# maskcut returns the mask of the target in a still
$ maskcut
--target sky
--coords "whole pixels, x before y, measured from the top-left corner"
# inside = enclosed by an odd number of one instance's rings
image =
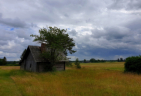
[[[43,28],[47,28],[48,26],[57,27],[63,29],[67,29],[67,33],[68,33],[71,39],[72,37],[76,45],[73,49],[78,52],[72,54],[68,54],[68,58],[69,57],[73,58],[71,60],[78,58],[81,60],[87,59],[88,60],[92,58],[98,59],[111,60],[117,60],[119,57],[124,59],[130,56],[137,56],[141,54],[141,0],[0,0],[0,58],[6,57],[8,61],[15,61],[20,60],[20,56],[24,50],[29,46],[27,45],[33,45],[40,46],[40,44],[36,42],[33,42],[34,37],[30,37],[30,34],[39,35],[39,29]]]

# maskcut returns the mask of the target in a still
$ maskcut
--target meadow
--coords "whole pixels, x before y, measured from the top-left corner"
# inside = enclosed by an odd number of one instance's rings
[[[50,72],[42,73],[35,73],[31,72],[21,71],[19,66],[0,66],[0,96],[140,96],[141,94],[141,75],[139,75],[131,73],[124,73],[124,62],[108,62],[104,63],[81,63],[81,69],[77,69],[74,67],[66,67],[65,71]]]

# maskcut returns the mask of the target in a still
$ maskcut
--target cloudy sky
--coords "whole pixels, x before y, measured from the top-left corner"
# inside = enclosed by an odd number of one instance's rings
[[[8,61],[13,60],[19,60],[20,56],[24,49],[26,49],[28,45],[41,45],[33,41],[34,37],[30,37],[31,34],[35,34],[38,35],[38,29],[45,27],[50,26],[54,27],[55,26],[62,29],[66,29],[71,38],[73,38],[76,45],[73,49],[77,51],[75,54],[69,55],[73,58],[79,58],[79,60],[88,59],[93,58],[98,59],[115,60],[121,57],[124,58],[131,56],[136,56],[141,54],[141,0],[0,0],[0,58],[6,56]]]

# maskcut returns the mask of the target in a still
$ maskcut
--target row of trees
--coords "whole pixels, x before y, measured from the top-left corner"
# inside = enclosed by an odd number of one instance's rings
[[[125,61],[123,58],[118,58],[117,61],[120,62]]]
[[[106,60],[101,60],[97,59],[97,60],[93,58],[92,58],[89,60],[84,59],[83,61],[84,63],[91,62],[106,62]],[[115,61],[121,62],[126,61],[122,58],[119,58],[116,60]]]
[[[98,60],[100,59],[97,60],[93,58],[92,59],[91,57],[90,62],[105,62],[105,60]]]
[[[5,56],[3,59],[0,59],[0,65],[6,65],[7,64],[7,60]]]
[[[93,58],[92,58],[89,60],[84,59],[83,61],[84,63],[91,62],[105,62],[105,60],[98,60],[100,59],[97,60]]]

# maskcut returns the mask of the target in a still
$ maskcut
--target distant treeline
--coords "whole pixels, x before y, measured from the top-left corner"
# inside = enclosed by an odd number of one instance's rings
[[[20,62],[18,61],[7,61],[8,64],[18,64]]]
[[[124,62],[126,61],[121,58],[119,60],[119,58],[116,60],[101,60],[97,59],[97,60],[93,58],[89,59],[91,60],[85,60],[87,59],[81,60],[78,61],[81,63],[94,63],[107,62]],[[76,61],[70,61],[68,62],[72,62],[72,63]]]
[[[6,67],[7,66],[19,66],[19,61],[7,61]]]

